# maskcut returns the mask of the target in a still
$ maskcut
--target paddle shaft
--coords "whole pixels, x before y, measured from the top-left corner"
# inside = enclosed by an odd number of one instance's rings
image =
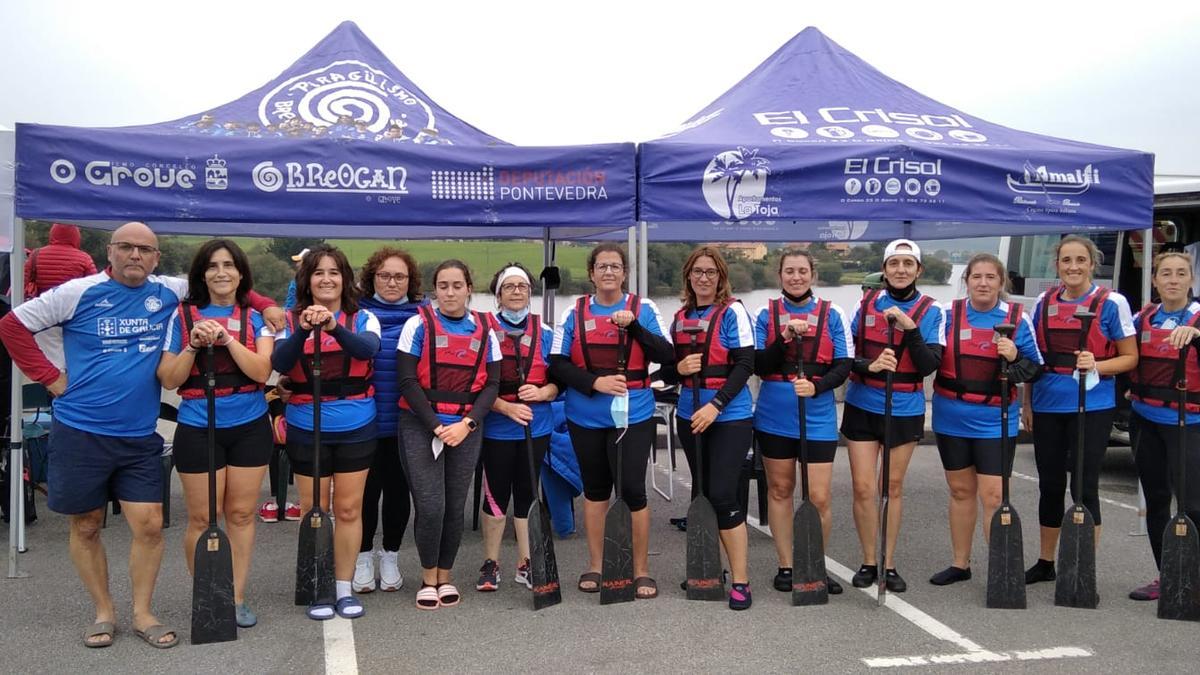
[[[705,482],[703,468],[703,433],[693,433],[696,462],[696,478],[698,486],[696,494],[700,495],[704,494]],[[704,370],[706,354],[701,356],[701,366],[699,371],[691,376],[692,382],[691,390],[692,394],[692,414],[694,418],[700,407],[700,376]],[[689,328],[683,329],[690,335],[690,354],[696,353],[698,330],[693,330]]]
[[[616,444],[616,472],[614,486],[617,500],[623,500],[622,487],[622,460],[623,440],[627,430],[627,426],[623,429],[619,429]],[[626,376],[626,328],[618,325],[617,375]],[[628,400],[626,404],[626,425],[628,425]],[[628,399],[628,390],[623,395]]]
[[[215,418],[216,414],[215,395],[215,384],[214,347],[210,343],[205,350],[205,390],[207,409],[207,425],[206,434],[208,461],[208,503],[209,527],[215,527],[217,523],[216,507],[217,487],[215,460]]]
[[[532,496],[535,502],[539,501],[540,485],[537,475],[531,429],[532,419],[523,426],[524,436],[527,454],[527,460]],[[524,362],[521,351],[521,338],[526,334],[522,331],[513,331],[506,334],[513,341],[518,376],[519,386],[523,387],[526,383],[526,377],[524,367]],[[535,348],[540,348],[540,336],[533,337]]]
[[[808,456],[808,447],[806,429],[806,398],[798,395],[798,430],[800,449],[800,468],[802,488],[802,501],[808,501],[809,497]],[[803,347],[803,336],[797,334],[797,380],[804,380]]]
[[[1003,465],[1002,470],[1002,504],[1008,504],[1010,496],[1010,477],[1013,460],[1015,460],[1015,447],[1011,457],[1008,450],[1009,442],[1009,410],[1010,400],[1009,377],[1009,360],[1002,355],[998,355],[999,361],[999,373],[1001,405],[1001,449]],[[1011,338],[1013,331],[1013,326],[1009,324],[995,326],[995,332],[1004,338]]]
[[[1186,415],[1187,383],[1186,360],[1190,344],[1186,344],[1180,351],[1178,368],[1179,376],[1177,380],[1178,404],[1178,458],[1176,496],[1176,511],[1179,516],[1185,513],[1186,495],[1185,480],[1187,448],[1187,432]]]
[[[883,446],[880,476],[880,489],[879,544],[877,554],[877,577],[878,583],[877,602],[882,605],[886,590],[886,558],[890,480],[890,442],[894,385],[893,370],[886,370],[885,375],[883,438]],[[894,330],[895,316],[888,314],[887,319],[887,341],[888,349],[894,349]]]
[[[1077,505],[1082,503],[1082,476],[1084,468],[1085,439],[1086,429],[1086,373],[1080,370],[1078,380],[1077,429],[1076,462],[1072,477],[1072,487],[1073,499]],[[1085,351],[1087,344],[1087,338],[1094,315],[1076,313],[1080,317],[1081,327],[1079,338],[1079,351]]]
[[[313,403],[313,445],[314,449],[312,509],[321,510],[320,492],[321,474],[320,460],[321,432],[321,363],[322,329],[320,325],[313,325],[312,338],[314,343],[313,352],[312,379]]]

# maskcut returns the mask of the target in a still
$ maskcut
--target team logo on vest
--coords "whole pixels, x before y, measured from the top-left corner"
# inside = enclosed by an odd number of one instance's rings
[[[258,116],[263,125],[278,124],[297,118],[319,127],[333,127],[362,121],[371,132],[380,133],[393,124],[402,128],[424,129],[437,134],[436,120],[432,107],[397,78],[359,60],[344,60],[289,78],[267,93],[259,103]]]
[[[158,189],[168,189],[177,188],[188,190],[193,188],[197,178],[194,166],[186,163],[156,162],[137,164],[130,162],[117,162],[105,160],[92,160],[85,164],[83,170],[84,179],[91,185],[103,187],[116,187],[134,185],[141,188]],[[79,174],[73,162],[63,157],[52,162],[49,168],[51,177],[56,182],[64,185],[72,183]]]
[[[149,296],[144,301],[144,306],[147,311],[152,312],[157,312],[163,307],[162,302],[157,296]]]
[[[713,157],[704,170],[702,185],[702,191],[707,205],[723,219],[740,221],[754,216],[766,218],[779,216],[778,197],[765,197],[767,178],[771,173],[768,158],[758,156],[758,149],[739,148],[722,152]]]

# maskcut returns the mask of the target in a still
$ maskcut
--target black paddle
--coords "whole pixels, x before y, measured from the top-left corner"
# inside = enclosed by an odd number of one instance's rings
[[[1009,482],[1015,455],[1015,447],[1009,451],[1009,411],[1010,399],[1009,376],[1009,361],[1004,357],[999,355],[999,367],[1001,415],[1002,501],[998,509],[992,515],[990,527],[986,606],[990,608],[1026,609],[1026,596],[1024,576],[1023,543],[1021,523],[1017,512],[1010,502]],[[1001,338],[1011,338],[1015,329],[1014,324],[1003,323],[995,325],[994,330]]]
[[[879,524],[878,547],[876,558],[877,566],[877,606],[883,607],[886,600],[886,567],[887,525],[889,509],[890,458],[891,454],[890,439],[891,431],[894,379],[892,370],[886,370],[885,375],[885,392],[883,431],[883,445],[879,492]],[[888,313],[887,318],[887,349],[893,349],[895,316]]]
[[[215,383],[213,346],[209,344],[205,352],[205,393],[207,401],[208,501],[209,525],[197,542],[194,552],[191,639],[193,645],[237,640],[231,548],[227,535],[217,524],[216,509],[215,424]]]
[[[314,344],[312,372],[313,420],[313,445],[314,449],[312,506],[301,522],[299,540],[296,575],[295,605],[333,605],[335,600],[333,548],[333,530],[330,516],[322,510],[320,496],[321,473],[320,468],[321,384],[321,326],[315,325],[312,332]]]
[[[704,492],[703,453],[703,434],[694,434],[694,452],[698,485],[687,513],[686,556],[687,600],[720,601],[725,599],[725,594],[719,545],[719,530],[714,507]],[[700,378],[706,365],[707,353],[701,356],[701,370],[692,376],[692,392],[693,416],[700,409]],[[698,334],[705,330],[696,324],[682,329],[690,338],[690,354],[696,353]],[[717,330],[716,326],[709,330]]]
[[[827,573],[825,563],[823,533],[819,512],[809,499],[808,448],[806,433],[806,397],[797,396],[799,421],[800,465],[802,493],[802,502],[795,512],[793,520],[793,571],[792,604],[796,606],[819,605],[828,603]],[[804,379],[803,352],[803,335],[797,335],[797,379]]]
[[[1074,502],[1065,512],[1060,533],[1055,594],[1055,606],[1095,609],[1098,605],[1095,548],[1095,524],[1093,516],[1082,503],[1082,477],[1084,464],[1086,424],[1086,373],[1080,371],[1079,375],[1077,416],[1078,424],[1077,431],[1075,465],[1072,475],[1072,494]],[[1074,316],[1080,319],[1079,351],[1084,351],[1090,326],[1097,314],[1086,311],[1077,311]]]
[[[556,557],[549,522],[549,515],[544,502],[540,500],[540,488],[530,425],[523,426],[528,462],[532,499],[527,516],[527,528],[530,557],[530,573],[533,597],[533,608],[537,610],[561,603],[562,599]],[[525,370],[521,350],[521,341],[525,333],[521,329],[505,332],[513,342],[520,387],[526,384]],[[541,349],[540,336],[533,336],[531,343],[533,349]]]
[[[628,429],[626,420],[626,427],[617,430],[616,455],[615,498],[606,516],[604,536],[600,601],[601,605],[633,601],[635,597],[633,572],[632,537],[632,515],[622,495],[622,467],[623,439]],[[626,370],[625,342],[626,334],[624,327],[618,327],[617,374],[625,375]]]
[[[1160,619],[1200,621],[1200,536],[1196,531],[1196,526],[1185,511],[1186,500],[1185,477],[1188,451],[1186,417],[1187,382],[1186,377],[1186,356],[1190,345],[1185,345],[1180,351],[1178,388],[1178,461],[1176,481],[1176,514],[1166,527],[1162,535],[1160,591],[1157,614]]]

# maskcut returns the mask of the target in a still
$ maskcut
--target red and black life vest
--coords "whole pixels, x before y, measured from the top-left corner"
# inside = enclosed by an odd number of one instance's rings
[[[1132,398],[1146,404],[1178,410],[1178,391],[1176,387],[1183,374],[1179,372],[1179,351],[1165,341],[1173,330],[1153,327],[1150,321],[1160,308],[1158,304],[1148,304],[1139,315],[1139,358],[1137,366],[1130,374],[1131,385],[1130,394]],[[1200,413],[1200,357],[1187,359],[1185,364],[1187,388],[1186,397],[1186,412]],[[1188,325],[1200,328],[1200,312],[1188,320]]]
[[[599,316],[592,313],[590,307],[592,296],[583,296],[577,300],[575,311],[575,339],[571,347],[570,357],[573,364],[598,376],[617,375],[619,335],[618,327],[606,316]],[[626,358],[626,384],[629,389],[647,388],[650,384],[647,361],[641,346],[636,340],[627,337],[625,346]],[[636,322],[640,309],[640,297],[629,293],[624,309],[632,312]]]
[[[834,343],[827,327],[831,303],[826,300],[818,300],[814,312],[807,314],[793,314],[786,312],[783,300],[777,297],[769,302],[769,312],[766,341],[768,347],[780,338],[782,328],[794,319],[807,322],[809,327],[803,341],[804,347],[803,360],[805,377],[815,382],[820,380],[829,369],[834,360]],[[791,381],[796,379],[800,341],[793,339],[785,344],[785,364],[781,373],[762,376],[762,381]]]
[[[999,356],[996,346],[996,334],[993,328],[980,328],[967,322],[968,307],[966,299],[958,299],[951,305],[951,330],[934,383],[935,391],[944,396],[968,402],[997,406],[1001,404],[999,376]],[[1022,305],[1013,302],[1004,321],[1018,327],[1022,316]],[[1016,386],[1009,384],[1009,402],[1016,400]]]
[[[190,342],[190,333],[197,321],[212,320],[222,325],[226,332],[252,352],[256,351],[255,337],[250,318],[250,311],[248,307],[235,306],[232,315],[228,317],[204,317],[196,305],[182,302],[179,307],[181,322],[181,347],[186,349]],[[264,390],[264,385],[253,380],[243,372],[233,359],[227,347],[213,346],[215,382],[214,395],[218,397]],[[182,399],[199,399],[205,397],[205,378],[201,366],[204,357],[198,353],[188,378],[179,386],[178,393]]]
[[[425,305],[419,309],[425,328],[425,341],[417,367],[418,381],[435,412],[450,415],[465,415],[470,412],[479,393],[484,388],[487,378],[486,358],[492,325],[483,313],[471,311],[475,329],[469,334],[455,334],[445,331],[431,306]],[[412,410],[406,398],[399,398],[399,408]]]
[[[1078,307],[1083,307],[1086,303],[1064,303],[1059,296],[1062,288],[1049,289],[1043,297],[1036,333],[1037,343],[1043,357],[1045,371],[1068,375],[1074,372],[1077,359],[1076,352],[1079,348],[1080,321],[1074,317]],[[1101,326],[1101,312],[1110,293],[1108,288],[1098,287],[1086,304],[1087,310],[1097,315],[1091,322],[1086,340],[1086,350],[1093,354],[1097,363],[1117,356],[1116,345],[1104,335]]]
[[[863,298],[860,306],[858,326],[855,337],[856,353],[869,361],[874,361],[888,346],[888,326],[884,312],[876,309],[875,302],[881,291],[877,289],[868,292]],[[902,335],[898,335],[892,348],[897,359],[897,368],[893,375],[893,390],[897,392],[915,392],[923,390],[923,380],[903,342]],[[906,313],[914,322],[919,330],[922,319],[934,302],[932,297],[922,295]],[[878,388],[884,388],[886,380],[885,372],[861,374],[852,373],[850,377],[855,382]]]
[[[342,350],[341,346],[329,332],[321,331],[321,401],[373,398],[374,389],[370,381],[373,374],[373,359],[362,360],[350,358]],[[290,405],[311,404],[313,400],[312,372],[313,364],[314,342],[311,334],[304,344],[302,356],[287,374],[291,382],[290,387],[293,393],[288,402]],[[356,314],[343,314],[338,323],[352,332],[356,331]],[[289,331],[295,332],[299,325],[298,312],[289,312],[287,316]]]
[[[524,369],[525,383],[540,387],[548,383],[548,365],[544,357],[541,346],[541,321],[539,316],[530,314],[527,320],[527,329],[520,339],[520,347],[521,363]],[[517,402],[521,379],[518,372],[517,352],[514,348],[513,340],[505,336],[505,328],[494,314],[488,314],[491,329],[495,331],[499,340],[502,357],[499,390],[499,397],[506,401]]]
[[[724,386],[731,370],[732,364],[729,349],[722,344],[720,337],[721,327],[725,313],[735,299],[730,299],[712,308],[708,318],[691,319],[687,318],[687,308],[681,308],[675,315],[672,323],[671,330],[676,358],[680,360],[694,353],[702,354],[702,365],[699,373],[681,378],[682,386],[689,388],[694,386],[694,378],[701,378],[701,389],[719,389]],[[692,352],[691,335],[683,330],[689,327],[697,327],[701,329],[696,335],[696,351]]]

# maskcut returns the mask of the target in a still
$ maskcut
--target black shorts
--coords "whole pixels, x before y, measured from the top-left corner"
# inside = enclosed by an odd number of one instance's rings
[[[780,460],[799,459],[800,440],[773,434],[760,430],[756,430],[755,434],[759,450],[763,457]],[[829,463],[834,461],[837,448],[837,441],[809,440],[807,444],[807,462],[812,463]]]
[[[1009,437],[1009,446],[1005,454],[1001,454],[1001,438],[982,439],[962,437],[938,433],[937,438],[937,445],[944,469],[948,471],[956,471],[974,467],[978,474],[1000,477],[1003,473],[1004,459],[1014,452],[1017,440]]]
[[[884,415],[869,412],[846,402],[843,409],[843,417],[840,430],[847,439],[853,441],[869,441],[882,442],[884,435]],[[890,427],[890,437],[888,447],[892,448],[914,442],[919,442],[924,434],[925,414],[913,416],[892,416]]]
[[[323,436],[321,445],[320,468],[322,477],[327,477],[337,473],[350,473],[367,470],[372,466],[377,443],[376,439],[353,442],[341,442],[335,439],[326,440]],[[287,454],[294,473],[308,477],[314,476],[314,449],[312,444],[293,440],[294,434],[289,433],[286,448]]]
[[[245,467],[249,468],[267,466],[273,449],[273,439],[268,416],[264,416],[244,424],[215,430],[215,468],[219,470],[226,466]],[[173,443],[173,453],[176,469],[181,473],[206,473],[208,469],[207,442],[207,428],[180,424],[176,428]]]

